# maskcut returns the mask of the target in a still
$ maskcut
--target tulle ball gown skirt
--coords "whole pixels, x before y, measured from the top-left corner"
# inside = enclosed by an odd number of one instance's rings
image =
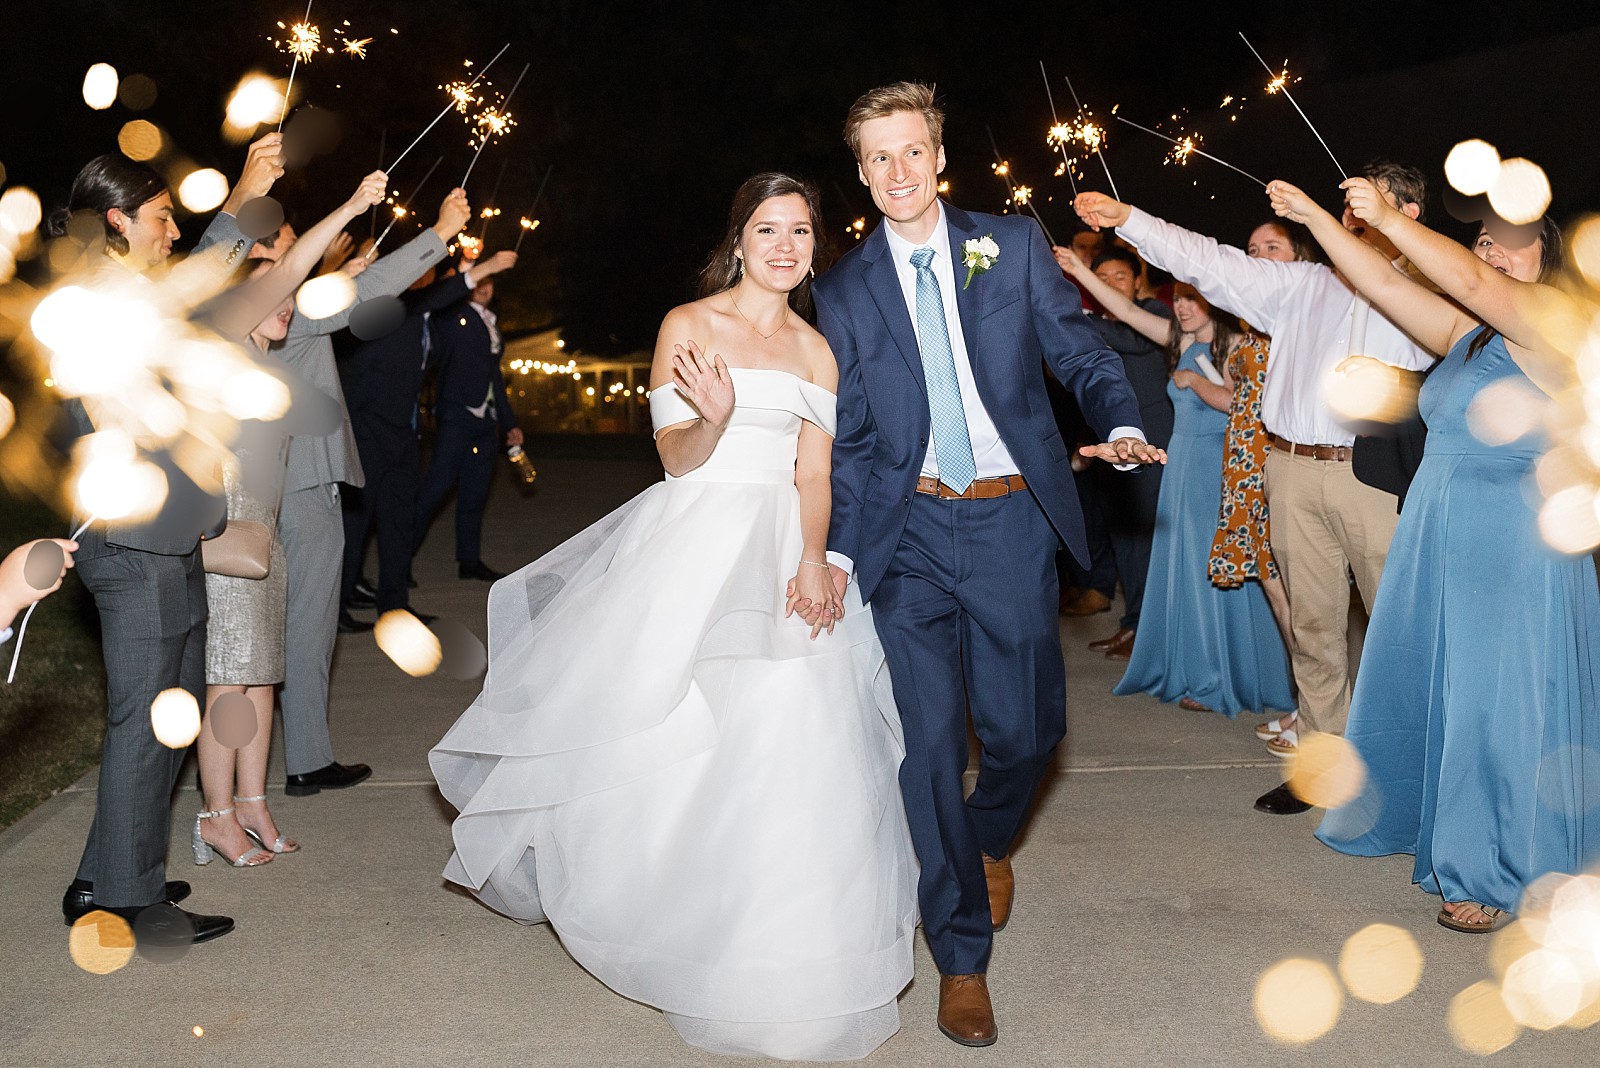
[[[460,811],[446,877],[469,888],[491,907],[526,924],[548,919],[572,957],[616,992],[661,1009],[685,1041],[721,1053],[791,1059],[847,1059],[865,1056],[899,1029],[896,996],[911,979],[916,870],[895,776],[903,751],[882,652],[869,613],[853,595],[838,630],[813,642],[800,619],[783,619],[784,588],[800,556],[798,496],[789,471],[713,470],[659,484],[548,555],[495,585],[490,595],[490,665],[483,692],[430,756],[440,789]]]

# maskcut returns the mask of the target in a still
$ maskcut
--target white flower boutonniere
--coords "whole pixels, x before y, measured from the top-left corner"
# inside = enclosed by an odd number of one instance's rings
[[[963,243],[963,262],[968,268],[968,273],[962,287],[964,291],[970,284],[975,275],[986,271],[994,265],[1001,251],[991,235],[986,235],[979,239],[969,239]]]

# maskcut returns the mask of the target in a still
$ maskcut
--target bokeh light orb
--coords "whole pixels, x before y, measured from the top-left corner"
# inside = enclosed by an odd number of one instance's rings
[[[1548,545],[1560,552],[1574,554],[1586,552],[1600,544],[1600,515],[1596,514],[1597,496],[1592,486],[1584,484],[1563,488],[1548,496],[1538,512],[1538,524],[1541,536]]]
[[[1490,446],[1504,446],[1522,438],[1540,428],[1550,409],[1549,397],[1526,380],[1502,379],[1482,388],[1471,400],[1466,415],[1469,430],[1477,439]]]
[[[15,425],[15,409],[11,400],[0,392],[0,439],[4,439]]]
[[[1515,158],[1503,162],[1493,183],[1487,192],[1491,207],[1503,219],[1512,224],[1521,225],[1535,222],[1542,217],[1551,202],[1552,192],[1548,177],[1538,164],[1523,158]]]
[[[212,168],[201,168],[190,173],[179,183],[178,196],[185,209],[194,213],[210,212],[223,203],[229,192],[229,180],[219,171]]]
[[[411,612],[397,609],[385,612],[378,620],[374,630],[374,635],[377,645],[401,670],[414,677],[431,675],[439,666],[443,656],[439,638]]]
[[[292,399],[289,387],[280,379],[258,368],[247,368],[229,376],[222,388],[221,399],[225,411],[234,418],[239,420],[254,419],[266,421],[280,418],[288,409]]]
[[[121,969],[131,960],[135,950],[135,939],[131,926],[119,916],[100,910],[94,910],[81,917],[73,923],[69,939],[69,953],[74,963],[82,970],[97,975],[106,975]]]
[[[1539,948],[1521,957],[1507,969],[1501,988],[1501,997],[1509,1014],[1521,1025],[1535,1030],[1550,1030],[1563,1024],[1584,1006],[1585,983],[1578,968],[1566,955],[1553,948]]]
[[[1407,996],[1415,990],[1422,975],[1424,960],[1420,947],[1409,931],[1394,925],[1379,923],[1368,925],[1345,942],[1338,963],[1339,975],[1352,997],[1375,1004],[1390,1004]]]
[[[1337,1022],[1343,1006],[1343,992],[1333,972],[1322,962],[1305,958],[1291,958],[1280,962],[1265,971],[1258,980],[1254,995],[1254,1010],[1259,1026],[1272,1039],[1289,1045],[1299,1045],[1314,1041],[1329,1032]]]
[[[1366,784],[1366,768],[1355,747],[1342,736],[1318,732],[1307,732],[1299,738],[1296,755],[1291,759],[1291,767],[1287,785],[1293,794],[1302,801],[1322,808],[1338,808],[1356,799]]]
[[[309,280],[301,285],[296,295],[296,306],[300,313],[313,320],[321,320],[340,313],[353,305],[357,297],[356,281],[341,269]]]
[[[278,80],[259,74],[250,74],[242,79],[228,99],[225,112],[225,131],[232,139],[241,140],[248,138],[260,124],[277,122],[285,103],[284,87]]]
[[[1465,989],[1452,1000],[1447,1015],[1447,1024],[1453,1040],[1464,1051],[1481,1056],[1489,1056],[1510,1046],[1521,1035],[1522,1028],[1507,1010],[1502,1000],[1499,987],[1491,981],[1481,981]]]
[[[1573,232],[1569,245],[1573,261],[1584,278],[1592,286],[1600,288],[1600,216],[1591,216],[1583,221]]]
[[[172,688],[160,692],[152,702],[150,712],[153,731],[158,741],[170,749],[183,749],[191,745],[198,736],[201,726],[201,717],[198,703],[192,694],[181,688]]]
[[[1473,196],[1485,193],[1491,188],[1498,176],[1502,165],[1500,154],[1494,145],[1480,139],[1470,139],[1456,144],[1447,155],[1444,165],[1445,176],[1451,187],[1464,195]]]
[[[85,103],[93,110],[105,110],[116,102],[119,82],[119,75],[115,68],[108,63],[100,62],[89,67],[85,75],[82,86],[82,95]]]
[[[124,124],[118,135],[118,145],[123,154],[137,161],[149,161],[160,155],[164,146],[164,137],[159,127],[145,119],[135,119]]]
[[[31,189],[25,186],[15,186],[0,193],[0,227],[19,237],[32,232],[39,226],[42,218],[42,206],[38,195]]]

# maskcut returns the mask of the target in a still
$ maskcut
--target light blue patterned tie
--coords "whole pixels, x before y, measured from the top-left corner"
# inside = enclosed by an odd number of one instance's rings
[[[932,422],[935,454],[941,482],[957,492],[964,492],[976,478],[976,467],[938,281],[929,265],[935,254],[930,247],[915,249],[910,258],[916,269],[916,299],[919,341]]]

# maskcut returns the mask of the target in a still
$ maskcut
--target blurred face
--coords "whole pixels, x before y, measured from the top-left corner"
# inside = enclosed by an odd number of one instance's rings
[[[789,292],[804,279],[811,266],[815,245],[815,236],[808,206],[804,197],[798,194],[787,194],[762,201],[743,228],[737,253],[741,257],[745,274],[752,282],[780,292]]]
[[[917,242],[925,240],[937,219],[937,175],[944,170],[945,158],[942,146],[934,147],[923,114],[908,111],[866,121],[860,128],[858,174],[862,183],[867,186],[877,207],[902,236]]]
[[[1118,260],[1109,260],[1093,270],[1095,275],[1104,283],[1131,300],[1135,295],[1137,283],[1137,274],[1129,263]]]
[[[113,209],[106,215],[112,225],[127,241],[129,248],[125,258],[134,269],[142,272],[165,263],[170,255],[173,243],[181,234],[173,220],[174,210],[170,194],[165,191],[141,205],[131,216],[118,209]]]
[[[1269,223],[1257,227],[1250,235],[1246,250],[1248,256],[1281,262],[1292,262],[1296,260],[1295,251],[1287,233],[1281,228]]]
[[[1536,239],[1532,244],[1519,249],[1509,247],[1498,242],[1486,229],[1479,233],[1473,245],[1473,251],[1486,263],[1497,271],[1524,282],[1537,282],[1540,276],[1543,251],[1542,241]]]
[[[1089,230],[1075,234],[1072,239],[1071,247],[1083,263],[1090,264],[1104,249],[1104,235]]]
[[[286,336],[293,314],[294,305],[292,296],[286,298],[266,317],[257,326],[252,332],[252,336],[265,343],[283,340]],[[250,277],[254,280],[271,268],[271,261],[264,261],[252,270]]]
[[[487,278],[477,283],[472,292],[472,301],[481,306],[486,306],[492,301],[495,290],[492,278]]]
[[[1174,288],[1173,299],[1174,316],[1181,330],[1187,333],[1194,333],[1199,331],[1211,322],[1211,310],[1209,305],[1193,287],[1180,284]]]

